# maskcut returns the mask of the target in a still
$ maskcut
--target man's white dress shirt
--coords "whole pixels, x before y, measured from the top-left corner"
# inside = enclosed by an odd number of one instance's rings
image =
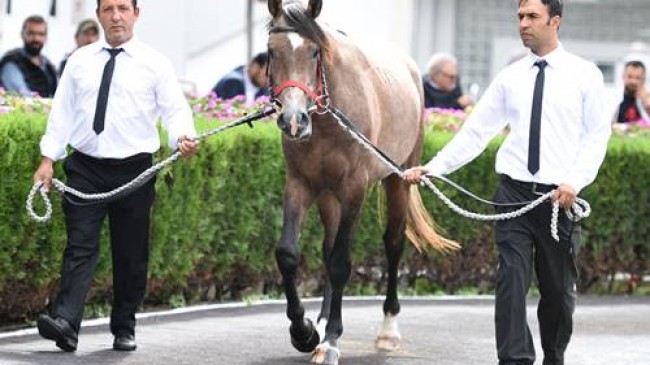
[[[608,140],[611,133],[611,113],[608,106],[602,73],[595,65],[566,51],[560,46],[542,58],[547,61],[542,107],[540,147],[540,170],[533,176],[527,169],[530,121],[535,80],[539,69],[533,65],[539,58],[532,53],[502,70],[493,81],[459,132],[425,167],[430,173],[440,175],[448,174],[467,164],[481,153],[492,138],[508,126],[510,130],[496,155],[496,172],[521,181],[560,185],[567,184],[578,192],[594,180],[606,153]]]
[[[105,41],[100,41],[78,49],[69,59],[55,94],[45,133],[40,144],[42,155],[57,160],[65,157],[68,145],[82,153],[97,158],[108,158],[121,159],[140,153],[152,153],[160,149],[160,139],[156,126],[159,117],[169,135],[169,145],[174,149],[181,135],[196,136],[191,110],[170,63],[162,54],[134,38],[119,47],[125,50],[116,57],[116,64],[109,92],[104,131],[97,136],[93,130],[93,123],[100,83],[104,67],[111,55],[103,48],[111,48]]]

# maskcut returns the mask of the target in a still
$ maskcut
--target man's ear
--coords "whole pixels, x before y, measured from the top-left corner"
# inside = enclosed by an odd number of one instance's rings
[[[557,29],[559,29],[561,25],[562,19],[560,16],[554,16],[551,20],[551,25]]]

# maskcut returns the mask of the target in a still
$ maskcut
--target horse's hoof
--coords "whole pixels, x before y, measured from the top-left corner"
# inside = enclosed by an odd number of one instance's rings
[[[314,326],[311,320],[305,318],[305,324],[306,330],[302,330],[294,325],[292,324],[290,327],[291,342],[294,348],[299,351],[304,353],[308,353],[313,351],[320,342],[319,335]]]
[[[325,342],[325,343],[318,345],[312,354],[311,363],[317,364],[330,365],[338,365],[338,360],[340,356],[340,351],[336,348],[331,346],[329,343]]]
[[[376,349],[383,351],[391,352],[395,351],[399,349],[401,340],[401,336],[397,335],[380,335],[376,338]]]
[[[377,336],[376,343],[376,347],[378,350],[391,352],[399,349],[400,344],[401,340],[401,336],[398,329],[397,315],[392,315],[388,314],[385,317],[380,331]]]

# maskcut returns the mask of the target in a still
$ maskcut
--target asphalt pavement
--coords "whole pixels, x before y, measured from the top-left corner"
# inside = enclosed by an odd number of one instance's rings
[[[272,301],[249,304],[207,305],[166,312],[140,314],[136,334],[139,350],[129,353],[112,351],[112,339],[105,319],[84,322],[76,353],[63,353],[51,342],[40,338],[34,329],[0,333],[0,365],[57,365],[62,364],[119,365],[289,365],[309,363],[309,356],[295,351],[290,343],[284,301]],[[374,339],[382,320],[381,298],[346,298],[343,309],[344,333],[340,342],[341,365],[496,365],[493,316],[493,297],[433,297],[403,299],[399,323],[403,341],[400,349],[392,353],[377,352],[374,347]],[[638,297],[580,297],[574,319],[574,335],[566,355],[566,365],[650,365],[650,296]],[[528,308],[529,321],[537,348],[538,364],[542,364],[536,315],[536,299],[531,299]],[[306,303],[308,317],[315,319],[319,304],[316,299]]]

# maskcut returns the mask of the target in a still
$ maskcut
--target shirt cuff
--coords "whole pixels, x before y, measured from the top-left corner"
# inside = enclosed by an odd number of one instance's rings
[[[169,147],[173,150],[177,148],[179,138],[184,135],[190,138],[196,138],[197,134],[196,130],[193,127],[189,129],[191,130],[184,130],[184,131],[172,129],[168,131],[168,143]]]
[[[55,161],[59,160],[65,157],[67,153],[65,147],[61,147],[60,143],[46,135],[44,135],[40,143],[41,155],[49,158]]]
[[[435,158],[434,158],[425,165],[423,167],[427,174],[440,176],[444,175],[448,172],[447,171],[446,167],[442,164]]]

